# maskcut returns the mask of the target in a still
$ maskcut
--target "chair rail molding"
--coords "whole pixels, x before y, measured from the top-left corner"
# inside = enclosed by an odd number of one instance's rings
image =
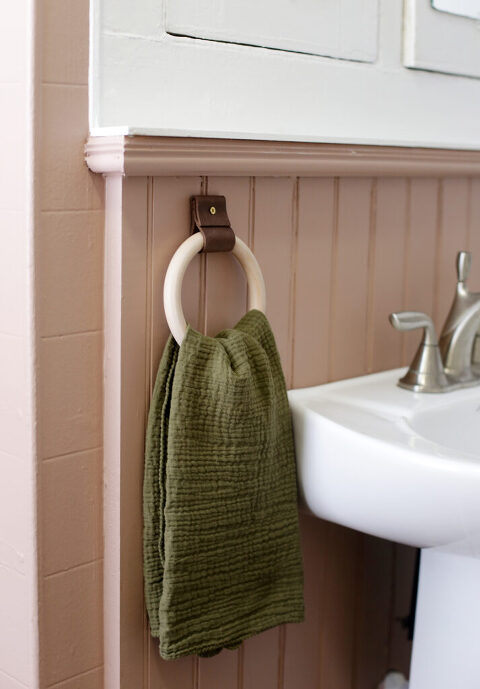
[[[92,171],[105,174],[122,174],[128,176],[220,175],[225,176],[246,176],[250,175],[327,177],[332,176],[379,176],[398,177],[403,176],[434,177],[480,175],[480,151],[338,144],[307,143],[172,137],[128,136],[93,136],[88,139],[85,150],[87,164]]]

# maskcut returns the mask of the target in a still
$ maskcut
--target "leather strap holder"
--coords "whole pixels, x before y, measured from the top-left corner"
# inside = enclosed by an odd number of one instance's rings
[[[224,196],[202,196],[191,196],[191,234],[198,231],[202,234],[204,242],[202,252],[222,252],[231,251],[235,244],[235,235],[231,227],[226,208],[226,200]]]

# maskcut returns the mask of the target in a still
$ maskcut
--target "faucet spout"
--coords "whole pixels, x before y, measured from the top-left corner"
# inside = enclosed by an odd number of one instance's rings
[[[463,251],[457,255],[457,268],[458,280],[453,302],[442,331],[439,341],[439,345],[445,372],[448,377],[459,383],[467,383],[480,382],[479,377],[472,368],[473,353],[476,335],[480,327],[480,293],[471,292],[466,284],[471,264],[471,254]]]

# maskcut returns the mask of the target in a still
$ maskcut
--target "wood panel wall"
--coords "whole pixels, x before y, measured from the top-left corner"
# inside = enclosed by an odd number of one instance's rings
[[[145,177],[125,180],[124,199],[132,195],[145,207],[143,216],[135,215],[135,222],[147,222],[146,317],[148,336],[146,396],[151,393],[158,363],[168,333],[162,306],[163,277],[171,255],[187,234],[189,225],[189,195],[201,193],[225,194],[233,228],[253,249],[264,272],[267,290],[267,314],[274,331],[289,387],[309,386],[407,364],[418,342],[418,334],[402,335],[390,327],[387,317],[392,310],[413,309],[431,313],[438,329],[447,313],[455,282],[455,253],[466,248],[473,252],[472,284],[480,288],[480,180],[467,178],[401,178]],[[305,572],[306,619],[303,624],[275,628],[245,642],[238,651],[225,651],[211,659],[188,658],[162,662],[146,628],[144,638],[144,689],[374,689],[386,670],[393,667],[408,673],[411,648],[398,618],[408,615],[414,562],[414,550],[362,534],[301,514],[301,531]],[[230,255],[198,256],[185,278],[183,303],[188,320],[200,331],[212,334],[235,323],[246,309],[246,285],[239,267]]]

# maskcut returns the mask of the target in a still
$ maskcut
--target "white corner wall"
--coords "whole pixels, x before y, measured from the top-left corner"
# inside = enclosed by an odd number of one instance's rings
[[[35,460],[32,416],[33,402],[33,343],[31,283],[32,239],[32,199],[30,191],[32,182],[31,137],[32,118],[31,99],[33,52],[33,3],[27,0],[8,3],[8,21],[0,22],[0,149],[3,153],[0,157],[0,688],[5,689],[35,689],[38,685],[36,532],[35,525]]]

